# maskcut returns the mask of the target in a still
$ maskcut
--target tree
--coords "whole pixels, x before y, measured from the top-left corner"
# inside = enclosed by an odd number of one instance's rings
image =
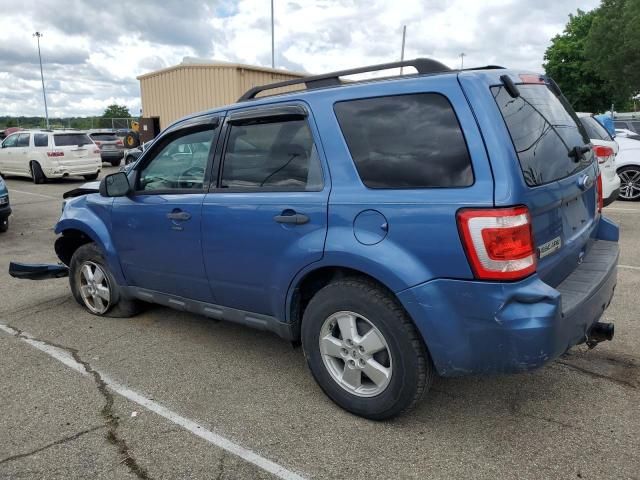
[[[103,118],[130,118],[131,116],[127,107],[123,105],[113,104],[108,106],[105,110],[103,114]]]
[[[551,44],[546,51],[544,57],[544,71],[557,82],[564,94],[571,103],[576,111],[601,112],[609,108],[613,99],[609,82],[602,78],[599,70],[593,62],[589,62],[585,54],[585,44],[592,26],[599,13],[598,9],[588,12],[578,10],[575,15],[570,14],[568,22],[562,34],[558,34],[551,40]]]
[[[601,77],[616,88],[623,100],[628,100],[632,96],[640,93],[640,0],[603,0],[591,27],[585,46],[585,52],[593,66],[598,68]]]

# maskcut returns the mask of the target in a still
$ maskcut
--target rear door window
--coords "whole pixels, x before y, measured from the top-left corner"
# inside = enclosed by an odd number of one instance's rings
[[[69,133],[67,134],[58,134],[54,135],[54,140],[55,146],[81,146],[93,143],[87,134],[77,133]]]
[[[346,142],[362,182],[369,188],[407,188],[462,187],[470,186],[474,181],[470,157],[464,137],[452,106],[443,95],[432,93],[422,93],[361,99],[336,103],[334,109]]]
[[[505,121],[518,157],[526,183],[530,186],[537,186],[564,178],[584,169],[593,162],[593,154],[591,150],[581,155],[569,155],[575,148],[589,146],[590,139],[571,108],[564,100],[554,94],[547,84],[524,84],[517,87],[521,95],[513,99],[502,85],[491,87],[492,93]]]
[[[47,147],[48,145],[48,135],[46,134],[41,134],[37,133],[35,134],[34,135],[34,146],[37,147]]]

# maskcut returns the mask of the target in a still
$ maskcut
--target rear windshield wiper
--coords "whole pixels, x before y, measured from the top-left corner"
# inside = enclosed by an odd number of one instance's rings
[[[568,156],[573,159],[573,161],[577,163],[582,159],[584,159],[584,155],[589,152],[591,148],[587,146],[582,146],[578,145],[570,149],[568,153]]]

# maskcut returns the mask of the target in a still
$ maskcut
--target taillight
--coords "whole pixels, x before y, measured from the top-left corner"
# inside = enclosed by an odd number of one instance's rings
[[[601,213],[604,206],[603,201],[604,203],[603,196],[603,192],[602,177],[601,173],[598,173],[597,182],[596,180],[597,200],[597,209],[598,213]]]
[[[62,151],[57,151],[53,150],[55,151],[48,151],[47,154],[48,157],[60,157],[64,156],[64,152]]]
[[[597,158],[599,164],[605,163],[610,157],[614,155],[614,151],[611,147],[605,146],[598,146],[593,147],[594,154]]]
[[[95,154],[100,154],[101,152],[99,148],[98,149],[94,149],[93,152]]]
[[[122,140],[123,139],[118,139],[116,143],[119,146],[123,146],[124,144]]]
[[[101,142],[99,141],[94,141],[94,143],[98,146],[102,145],[101,144]]]
[[[458,226],[462,242],[475,277],[482,280],[519,280],[536,271],[536,257],[532,231],[531,220],[527,207],[523,206],[514,207],[494,209],[464,209],[459,211],[457,215]]]

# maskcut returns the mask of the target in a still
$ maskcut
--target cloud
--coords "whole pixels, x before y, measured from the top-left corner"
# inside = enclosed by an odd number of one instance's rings
[[[44,33],[41,43],[45,79],[51,115],[99,115],[107,105],[115,102],[127,105],[134,115],[140,110],[138,75],[179,63],[185,55],[267,66],[271,65],[270,2],[266,0],[164,0],[110,1],[106,7],[89,0],[25,0],[18,8],[13,0],[0,0],[0,114],[37,115],[43,111],[36,41],[31,35],[37,30]],[[465,53],[465,66],[497,64],[520,69],[540,70],[544,52],[552,36],[562,31],[571,12],[596,7],[599,1],[515,0],[454,0],[443,2],[428,0],[275,0],[276,63],[278,67],[315,73],[395,60],[400,56],[402,25],[407,25],[406,58],[422,56],[433,57],[451,66],[459,66],[461,52]]]

